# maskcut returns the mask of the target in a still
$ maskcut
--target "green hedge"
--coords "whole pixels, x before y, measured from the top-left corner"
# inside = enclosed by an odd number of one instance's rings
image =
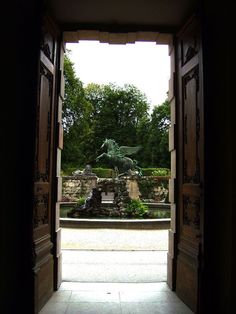
[[[96,174],[98,176],[96,177],[103,178],[112,178],[114,175],[114,171],[113,169],[105,168],[92,168],[92,172]]]
[[[142,175],[145,176],[170,176],[170,169],[166,168],[142,168]],[[98,177],[103,178],[112,178],[114,175],[114,171],[113,169],[105,168],[92,168],[92,172],[96,174]],[[65,168],[61,171],[61,175],[64,176],[72,176],[72,172],[78,169],[75,167],[70,167],[70,166]],[[80,168],[81,171],[84,169]]]
[[[61,176],[72,176],[72,172],[73,172],[78,169],[75,167],[67,167],[69,168],[62,169],[61,172]]]
[[[166,168],[142,168],[142,175],[145,176],[169,176],[170,174],[170,169]]]

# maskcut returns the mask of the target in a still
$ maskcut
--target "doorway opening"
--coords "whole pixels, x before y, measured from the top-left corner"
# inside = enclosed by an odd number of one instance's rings
[[[154,223],[157,219],[153,218],[144,220],[143,225],[130,229],[124,226],[124,219],[122,228],[114,226],[114,219],[112,228],[107,224],[101,228],[101,219],[92,226],[91,221],[87,222],[77,217],[80,222],[80,226],[76,228],[69,228],[66,224],[66,220],[61,217],[63,262],[62,269],[62,281],[95,282],[127,282],[131,283],[143,282],[148,283],[162,281],[167,281],[168,230],[170,226],[163,228]],[[128,85],[120,85],[113,81],[112,85],[104,81],[100,83],[94,80],[96,75],[95,64],[101,65],[100,71],[97,71],[99,78],[105,70],[105,64],[111,70],[111,65],[116,65],[122,58],[121,50],[116,58],[114,53],[110,54],[112,58],[111,64],[106,58],[106,63],[102,63],[101,58],[96,60],[99,55],[99,48],[92,45],[105,45],[94,41],[94,37],[92,42],[88,42],[91,46],[89,50],[87,69],[88,73],[88,63],[93,64],[91,76],[91,84],[87,84],[85,88],[87,97],[81,105],[84,113],[88,114],[90,125],[81,123],[80,125],[87,130],[87,137],[90,141],[90,145],[83,142],[84,146],[77,149],[81,156],[80,165],[79,162],[71,167],[63,168],[63,158],[62,161],[62,177],[68,177],[77,171],[83,171],[87,164],[92,164],[92,172],[97,171],[94,161],[101,147],[101,143],[96,147],[98,140],[102,140],[101,135],[104,131],[103,139],[108,138],[114,138],[117,134],[117,139],[120,139],[119,145],[126,146],[136,146],[140,144],[137,140],[137,132],[139,132],[139,137],[142,141],[141,146],[145,146],[149,142],[149,148],[157,148],[149,151],[147,147],[143,150],[143,154],[140,152],[142,168],[147,168],[154,173],[162,170],[158,168],[170,169],[170,156],[167,136],[167,148],[169,156],[169,167],[160,167],[154,157],[160,160],[160,154],[154,140],[157,133],[152,134],[152,140],[148,141],[150,137],[150,129],[154,132],[159,130],[151,125],[158,122],[158,108],[166,102],[170,108],[168,94],[170,77],[163,75],[160,84],[164,82],[166,87],[165,97],[155,103],[151,102],[149,97],[141,97],[147,93],[142,87],[138,88],[136,83],[134,89],[127,89],[132,94],[138,93],[141,99],[137,100],[148,104],[146,108],[141,112],[139,117],[134,117],[134,121],[141,120],[134,135],[134,126],[131,122],[132,116],[127,119],[125,124],[124,117],[128,117],[128,113],[135,109],[132,105],[123,113],[123,129],[117,129],[111,116],[111,102],[106,109],[109,112],[103,116],[104,120],[100,121],[100,125],[91,127],[91,124],[96,118],[93,112],[85,113],[90,105],[94,111],[94,98],[96,103],[100,101],[96,114],[99,115],[103,108],[102,100],[104,96],[104,92],[127,96],[125,93]],[[128,63],[131,64],[136,62],[136,66],[130,72],[125,71],[128,66],[119,66],[123,71],[123,76],[127,79],[126,84],[134,83],[127,75],[134,72],[136,76],[141,82],[139,86],[142,86],[142,82],[146,82],[150,74],[141,74],[142,60],[146,62],[145,69],[151,73],[151,69],[155,68],[155,63],[150,63],[151,56],[144,52],[148,45],[150,50],[151,45],[157,45],[157,37],[161,35],[156,33],[154,43],[149,38],[146,42],[132,43],[132,47],[139,45],[143,51],[142,57],[134,62],[135,52],[131,52],[131,57]],[[123,49],[126,60],[128,59],[128,54],[127,49],[128,45],[127,40],[118,35],[105,41],[117,45],[107,45],[106,49],[111,48],[118,47]],[[166,49],[166,57],[169,58],[169,47],[167,43],[171,37],[166,35],[162,48]],[[156,73],[156,76],[152,77],[149,85],[154,82],[158,91],[157,73],[164,71],[159,68]],[[165,194],[165,200],[168,204],[170,210],[169,196],[170,192],[169,180],[168,183],[168,195]],[[163,203],[163,191],[159,190],[159,196],[156,190],[156,197]],[[83,79],[80,75],[81,67],[78,67],[78,76],[83,89]],[[170,60],[168,59],[165,71],[170,74]],[[67,39],[66,48],[72,49],[71,39]],[[162,119],[162,128],[171,126],[164,123],[168,121]],[[67,130],[64,129],[64,147],[66,143]],[[68,198],[64,192],[62,201],[68,202]],[[79,50],[83,41],[81,39],[76,45]],[[118,103],[122,104],[122,99],[117,99],[117,95],[114,95]],[[69,157],[65,149],[64,150],[64,159]],[[150,184],[144,188],[150,192],[151,189]],[[72,125],[74,122],[69,119],[65,121]],[[99,137],[94,131],[95,129],[100,131]],[[92,135],[95,135],[94,142],[91,144]],[[109,196],[106,192],[103,196],[104,199]],[[113,70],[110,72],[118,72],[118,68]],[[100,168],[105,168],[104,165],[99,164]],[[65,38],[72,35],[70,34],[65,34]],[[86,133],[81,138],[86,139]],[[76,63],[74,57],[70,59]],[[68,117],[72,113],[68,110]],[[124,45],[119,45],[121,40]],[[70,124],[64,127],[70,128]],[[85,150],[86,146],[88,150],[86,154]],[[144,35],[140,34],[142,40]],[[159,60],[157,54],[155,59]],[[134,220],[138,222],[137,216]],[[162,199],[159,198],[162,192]],[[151,128],[146,128],[148,124]],[[171,177],[169,173],[166,177]],[[148,197],[144,200],[148,202]],[[82,200],[77,198],[77,202]],[[147,37],[152,35],[145,34]],[[142,272],[141,268],[146,269]],[[127,97],[124,102],[127,103]],[[69,166],[73,165],[68,162]]]

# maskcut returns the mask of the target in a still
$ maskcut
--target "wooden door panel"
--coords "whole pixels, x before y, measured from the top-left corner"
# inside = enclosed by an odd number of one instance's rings
[[[182,219],[180,220],[181,232],[186,233],[194,239],[197,245],[196,236],[200,227],[200,198],[201,194],[200,181],[200,152],[199,148],[200,144],[200,120],[199,97],[198,95],[199,91],[199,69],[197,65],[182,78],[183,94],[182,102],[183,108],[183,152],[183,176],[181,184],[182,186],[182,202],[180,203],[182,211],[181,210]]]
[[[53,257],[51,251],[53,245],[51,239],[51,210],[52,206],[51,201],[52,188],[51,184],[52,178],[52,169],[51,165],[52,157],[52,139],[53,95],[53,75],[41,58],[40,63],[39,96],[37,111],[36,140],[35,165],[34,200],[34,231],[35,265],[34,269],[35,275],[35,312],[37,312],[47,301],[53,292]]]
[[[34,230],[35,238],[45,233],[50,231],[49,227],[50,221],[50,207],[51,177],[50,173],[51,151],[51,135],[52,113],[52,87],[53,77],[49,70],[48,71],[41,62],[40,69],[39,100],[37,110],[37,132],[36,130],[37,138],[36,143],[35,166],[34,200]]]
[[[184,98],[183,106],[184,106],[183,112],[184,116],[184,182],[194,182],[198,180],[197,176],[199,172],[197,170],[197,159],[198,155],[197,150],[197,139],[196,141],[197,135],[196,131],[197,129],[197,101],[196,97],[197,87],[197,69],[194,69],[183,78]]]
[[[54,267],[53,246],[52,229],[54,205],[54,162],[55,156],[54,137],[56,133],[55,128],[55,89],[56,79],[55,75],[56,57],[56,40],[50,32],[50,24],[45,17],[42,38],[39,65],[38,96],[38,100],[36,113],[37,117],[36,122],[36,136],[35,159],[34,184],[34,228],[33,232],[34,262],[35,292],[35,312],[37,313],[49,299],[53,292],[54,288]]]
[[[201,51],[199,25],[197,20],[194,17],[184,28],[179,34],[177,40],[177,55],[178,63],[177,67],[178,85],[178,111],[177,115],[178,123],[178,148],[177,152],[178,166],[178,174],[177,178],[178,194],[177,200],[178,204],[178,230],[177,261],[176,292],[185,303],[196,313],[198,308],[198,300],[200,256],[202,256],[201,247],[201,240],[203,220],[201,219],[203,210],[203,194],[202,192],[203,182],[203,102],[201,85],[202,76]]]

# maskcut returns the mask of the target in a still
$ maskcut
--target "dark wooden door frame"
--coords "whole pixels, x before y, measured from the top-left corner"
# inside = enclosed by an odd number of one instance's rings
[[[204,189],[204,114],[203,91],[203,77],[202,48],[200,22],[196,16],[193,16],[186,24],[176,36],[176,46],[177,108],[177,165],[176,197],[177,201],[177,234],[175,252],[176,250],[176,294],[197,314],[199,307],[199,298],[201,274],[201,266],[203,259],[203,243]]]
[[[179,204],[179,194],[178,190],[179,170],[180,164],[176,165],[176,159],[180,161],[181,155],[178,155],[179,151],[179,142],[175,141],[178,138],[177,131],[182,121],[178,115],[178,107],[181,100],[176,97],[178,82],[175,80],[179,70],[177,62],[178,56],[178,45],[173,44],[172,40],[172,36],[168,35],[169,45],[169,52],[171,60],[171,72],[169,88],[169,99],[171,107],[171,126],[169,134],[169,148],[171,156],[171,161],[172,175],[169,184],[170,191],[171,213],[172,217],[171,224],[171,228],[169,231],[168,266],[168,276],[167,281],[170,288],[175,290],[177,286],[177,292],[190,307],[195,308],[192,304],[186,300],[182,291],[177,284],[178,264],[178,260],[179,248],[181,251],[181,246],[179,242],[180,238],[179,234],[180,228],[180,213],[176,209]],[[52,230],[54,265],[54,290],[59,288],[61,281],[61,258],[60,237],[59,214],[59,204],[61,197],[60,159],[61,149],[63,149],[63,143],[61,119],[61,110],[64,97],[64,88],[63,67],[64,43],[59,41],[59,47],[58,51],[60,56],[58,59],[57,68],[58,77],[57,80],[58,84],[56,92],[56,100],[57,112],[55,116],[54,143],[55,147],[54,156],[54,161],[56,166],[54,172],[54,183],[55,194],[53,207],[54,209]],[[195,291],[193,296],[197,298]],[[97,32],[93,32],[97,37]],[[119,40],[119,35],[117,35],[117,40]],[[177,250],[177,242],[179,247]],[[194,279],[198,281],[198,277]],[[91,38],[91,31],[90,33],[90,40]],[[197,303],[195,298],[195,303]]]

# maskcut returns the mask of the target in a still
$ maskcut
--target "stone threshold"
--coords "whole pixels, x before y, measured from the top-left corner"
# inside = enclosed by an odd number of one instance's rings
[[[159,219],[104,219],[72,218],[60,218],[60,227],[67,228],[102,228],[125,229],[142,229],[140,230],[147,229],[170,229],[171,218]]]

